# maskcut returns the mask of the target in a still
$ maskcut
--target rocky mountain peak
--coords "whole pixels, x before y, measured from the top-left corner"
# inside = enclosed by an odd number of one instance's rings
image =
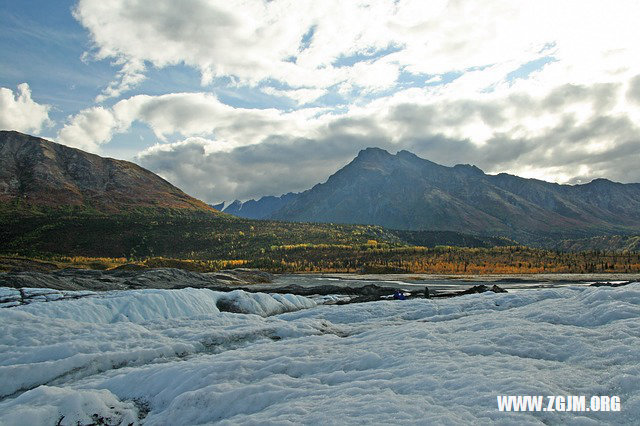
[[[391,157],[392,155],[387,151],[381,148],[375,147],[369,147],[360,151],[355,159],[363,159],[380,158]]]
[[[477,175],[478,176],[482,176],[486,174],[481,170],[481,169],[474,165],[464,164],[458,164],[453,167],[457,172],[462,173],[469,176]]]

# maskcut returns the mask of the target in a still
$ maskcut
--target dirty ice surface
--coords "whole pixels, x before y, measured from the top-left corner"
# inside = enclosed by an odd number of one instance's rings
[[[0,425],[110,424],[134,424],[161,425],[221,423],[236,424],[339,424],[360,423],[393,424],[575,423],[582,424],[636,424],[640,419],[640,282],[621,287],[572,287],[533,290],[504,294],[486,293],[439,300],[420,299],[341,305],[323,305],[302,296],[236,292],[223,293],[202,289],[124,291],[85,295],[76,299],[43,298],[41,302],[0,309]],[[496,395],[587,395],[618,395],[622,411],[578,413],[543,412],[499,413]]]

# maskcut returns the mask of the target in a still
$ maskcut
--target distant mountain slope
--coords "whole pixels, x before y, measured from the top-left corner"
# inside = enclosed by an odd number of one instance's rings
[[[637,233],[640,228],[640,184],[622,184],[600,179],[584,185],[562,185],[505,174],[488,175],[475,166],[465,165],[446,167],[421,158],[407,151],[401,151],[394,155],[379,148],[369,148],[360,152],[353,161],[330,177],[327,181],[293,197],[278,210],[264,217],[282,220],[374,224],[396,229],[421,230],[447,230],[485,235],[498,235],[529,243],[562,238],[581,238],[595,235],[619,233]]]
[[[484,248],[519,245],[518,242],[502,237],[492,237],[480,236],[449,231],[428,231],[392,230],[393,235],[397,236],[400,241],[410,245],[426,247],[449,246],[476,248]]]
[[[640,235],[629,235],[625,236],[615,235],[606,235],[580,239],[574,239],[562,240],[556,243],[552,248],[559,250],[576,252],[588,250],[607,251],[615,251],[640,252]]]
[[[131,162],[102,157],[42,139],[12,131],[0,131],[0,202],[8,203],[17,202],[31,206],[59,207],[64,206],[82,206],[104,212],[143,207],[183,209],[214,212],[215,210],[198,200],[188,195],[153,173]]]
[[[225,208],[224,207],[224,212],[240,217],[252,219],[261,219],[266,218],[282,208],[288,203],[293,201],[299,194],[289,193],[279,197],[271,196],[267,196],[263,197],[258,200],[251,200],[244,202],[236,200]]]

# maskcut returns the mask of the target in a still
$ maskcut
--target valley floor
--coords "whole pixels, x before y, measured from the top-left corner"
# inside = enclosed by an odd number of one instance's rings
[[[0,309],[3,332],[0,339],[0,424],[129,424],[166,425],[220,422],[224,424],[352,424],[356,423],[399,424],[445,423],[450,424],[548,424],[579,422],[583,424],[636,424],[640,416],[640,282],[616,288],[579,286],[521,291],[504,294],[484,293],[448,299],[385,301],[338,306],[318,304],[324,300],[294,296],[223,292],[201,289],[116,291]],[[586,395],[618,395],[621,400],[621,412],[499,412],[497,395]],[[220,308],[233,305],[239,313],[220,312]]]

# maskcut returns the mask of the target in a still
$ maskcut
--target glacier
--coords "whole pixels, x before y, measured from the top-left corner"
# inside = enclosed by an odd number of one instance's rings
[[[218,292],[204,289],[134,290],[84,294],[78,298],[45,297],[31,304],[0,308],[0,425],[111,424],[173,425],[178,424],[347,424],[364,423],[387,424],[556,424],[638,424],[640,409],[640,282],[620,287],[570,287],[515,291],[506,294],[484,293],[449,299],[388,300],[346,305],[330,305],[301,296],[234,291]],[[620,395],[621,412],[499,412],[496,395],[587,395]],[[0,289],[10,300],[10,289]]]

